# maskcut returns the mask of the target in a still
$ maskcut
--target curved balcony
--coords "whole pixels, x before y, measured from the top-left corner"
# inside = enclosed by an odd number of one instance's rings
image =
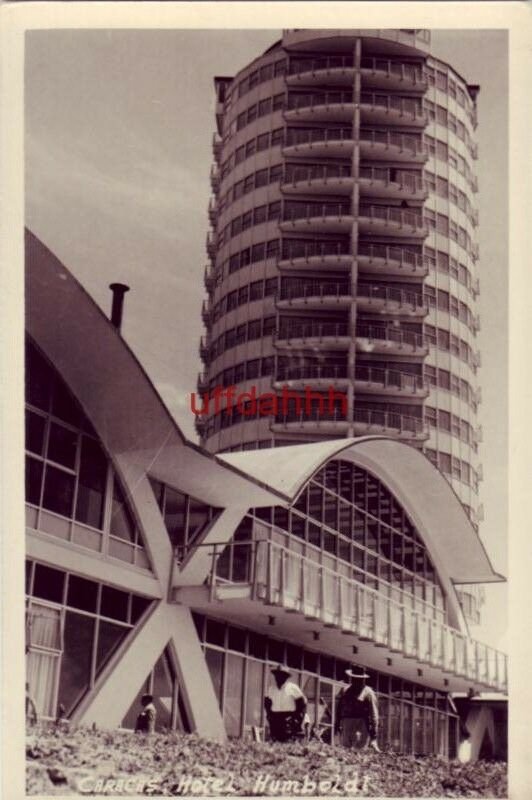
[[[359,270],[365,272],[377,275],[419,277],[425,277],[429,271],[428,263],[423,258],[421,254],[404,248],[392,246],[375,244],[368,244],[360,241],[357,258]]]
[[[425,357],[428,353],[428,346],[423,335],[391,325],[389,326],[369,325],[362,323],[357,326],[356,333],[356,348],[358,352],[381,354],[403,355]]]
[[[395,95],[377,94],[362,92],[360,98],[360,118],[362,123],[393,125],[404,125],[421,128],[426,126],[428,119],[419,100],[412,98],[406,98]]]
[[[279,349],[298,349],[313,348],[336,349],[344,350],[348,348],[351,340],[347,323],[321,322],[303,322],[287,326],[283,326],[275,336],[272,343]]]
[[[206,264],[204,271],[204,285],[207,291],[210,292],[214,289],[215,285],[215,278],[214,269],[212,264]]]
[[[204,364],[208,363],[210,359],[210,343],[208,337],[204,337],[202,336],[200,340],[199,349],[200,358]]]
[[[202,320],[205,326],[210,326],[212,319],[212,309],[208,300],[203,300],[201,312]]]
[[[355,392],[362,393],[414,398],[426,398],[429,394],[430,388],[420,375],[400,371],[362,365],[355,365]]]
[[[412,173],[400,170],[385,168],[380,168],[361,166],[359,172],[360,196],[365,197],[376,197],[417,200],[424,201],[428,196],[428,191],[420,174]]]
[[[214,259],[216,255],[217,249],[216,235],[211,231],[209,231],[206,238],[206,249],[208,254],[211,259]]]
[[[278,270],[302,270],[350,269],[354,258],[349,251],[349,246],[341,242],[315,241],[305,242],[283,243],[282,253],[278,262]]]
[[[354,223],[354,218],[351,212],[350,203],[294,203],[285,206],[280,224],[280,229],[286,232],[295,231],[300,232],[349,233]]]
[[[212,139],[212,146],[213,154],[216,160],[217,164],[219,164],[223,148],[223,141],[221,137],[215,132]]]
[[[342,409],[338,408],[329,409],[329,402],[326,394],[323,399],[323,408],[312,407],[306,411],[305,406],[305,397],[301,398],[302,409],[298,412],[279,414],[271,424],[271,430],[278,433],[303,432],[307,434],[330,435],[335,434],[342,435],[348,431],[349,424]]]
[[[422,215],[412,210],[408,210],[395,207],[361,204],[359,210],[359,232],[372,234],[402,236],[410,238],[425,238],[428,234],[428,230],[424,223]]]
[[[345,282],[317,281],[301,281],[296,285],[292,284],[282,287],[276,299],[276,306],[280,309],[295,309],[330,308],[347,307],[351,304],[352,296],[350,284]]]
[[[428,159],[428,153],[420,137],[410,134],[405,134],[396,132],[367,130],[361,129],[360,134],[360,154],[363,159],[406,162],[413,163],[425,163]]]
[[[338,364],[311,364],[278,367],[273,386],[276,390],[280,390],[284,387],[291,389],[302,389],[310,385],[314,390],[327,389],[331,386],[335,388],[347,388],[349,381],[347,374],[347,366]]]
[[[329,194],[351,196],[354,182],[350,165],[303,165],[295,167],[292,165],[286,166],[281,189],[285,195],[298,194],[312,195],[317,194],[321,196]]]
[[[299,121],[304,122],[325,122],[330,121],[349,122],[353,119],[355,108],[352,91],[334,91],[328,92],[288,95],[287,106],[283,116],[287,122]]]
[[[352,127],[333,127],[335,128],[288,129],[282,155],[286,157],[311,157],[320,156],[347,157],[351,155],[354,147],[353,132]]]
[[[405,316],[410,317],[424,317],[428,312],[428,307],[425,303],[422,294],[388,286],[359,283],[357,287],[357,308],[362,311]]]
[[[423,441],[429,438],[429,431],[422,419],[393,412],[372,409],[354,408],[354,435],[381,434],[411,441]]]
[[[220,171],[217,165],[213,164],[211,167],[210,178],[211,186],[214,192],[217,192],[219,189],[221,180]]]
[[[363,88],[378,89],[402,90],[410,92],[424,92],[428,86],[427,74],[420,65],[392,61],[385,59],[362,56],[360,65],[361,71],[361,79]]]
[[[198,373],[197,384],[197,390],[201,395],[207,392],[209,388],[209,380],[208,376],[206,372]]]
[[[325,84],[343,86],[352,86],[354,81],[354,60],[352,56],[333,55],[313,58],[291,58],[289,68],[286,78],[287,85],[292,86],[304,85],[311,86]]]
[[[211,225],[215,226],[216,224],[218,214],[217,211],[217,204],[215,199],[212,196],[209,201],[208,210],[208,215]]]

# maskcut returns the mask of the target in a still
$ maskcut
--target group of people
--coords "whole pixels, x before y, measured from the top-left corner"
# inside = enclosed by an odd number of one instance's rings
[[[342,690],[337,700],[335,733],[340,734],[340,742],[344,747],[360,749],[367,746],[379,752],[377,740],[379,715],[376,694],[366,682],[370,676],[364,671],[356,671],[356,667],[346,670],[346,676],[349,680],[349,685]],[[282,664],[271,670],[274,680],[264,699],[264,704],[271,740],[284,742],[299,738],[308,737],[310,732],[310,718],[307,711],[307,699],[298,685],[290,680],[291,672]],[[321,738],[319,730],[316,735]]]

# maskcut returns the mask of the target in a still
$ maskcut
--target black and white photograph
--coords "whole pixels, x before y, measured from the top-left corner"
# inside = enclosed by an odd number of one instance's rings
[[[392,27],[368,13],[358,29],[332,14],[299,28],[274,27],[276,14],[244,29],[228,7],[219,27],[120,24],[29,26],[23,38],[24,297],[25,521],[24,640],[20,674],[25,686],[25,792],[29,796],[508,797],[509,611],[509,31],[504,27],[444,27]]]

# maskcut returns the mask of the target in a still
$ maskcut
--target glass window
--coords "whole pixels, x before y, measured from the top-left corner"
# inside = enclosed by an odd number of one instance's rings
[[[26,449],[35,454],[42,455],[44,447],[45,418],[28,410],[26,412]]]
[[[128,610],[129,596],[127,593],[109,586],[103,586],[102,589],[100,614],[104,616],[125,622],[128,622]]]
[[[65,577],[65,572],[37,563],[35,567],[33,590],[33,595],[42,599],[58,603],[62,603]]]
[[[186,496],[182,493],[168,486],[165,486],[165,494],[164,521],[170,538],[174,546],[185,544],[186,516]]]
[[[98,640],[96,658],[96,673],[100,671],[130,631],[130,628],[104,620],[100,620],[98,628]]]
[[[95,619],[72,611],[67,611],[65,615],[64,636],[64,647],[61,662],[58,702],[64,706],[66,713],[70,713],[89,687],[91,675],[91,669],[94,635]]]
[[[130,511],[126,504],[125,495],[115,475],[113,483],[113,490],[112,509],[110,525],[110,534],[126,541],[135,542],[135,524]]]
[[[172,715],[174,702],[174,694],[175,676],[166,652],[163,652],[155,665],[153,672],[153,684],[152,693],[157,714],[156,719],[156,731],[169,730],[172,726]]]
[[[43,507],[60,515],[71,518],[72,512],[75,479],[74,475],[47,464],[45,475],[43,499]]]
[[[260,726],[262,721],[262,711],[264,694],[263,681],[263,664],[250,658],[247,662],[246,703],[246,707],[245,724],[249,726]]]
[[[27,457],[26,461],[25,492],[26,502],[30,503],[37,506],[40,504],[43,469],[43,462],[33,458]]]
[[[70,574],[68,584],[68,590],[67,605],[84,611],[96,613],[97,607],[98,584],[93,581]]]
[[[101,529],[103,525],[103,514],[108,462],[106,456],[97,441],[84,436],[82,439],[76,509],[76,519],[93,527]]]
[[[229,737],[238,737],[241,733],[242,709],[244,662],[244,657],[231,653],[226,653],[226,676],[225,693],[223,705],[223,713],[226,730]]]
[[[72,469],[75,465],[78,434],[54,422],[51,422],[48,446],[48,458],[57,463]]]

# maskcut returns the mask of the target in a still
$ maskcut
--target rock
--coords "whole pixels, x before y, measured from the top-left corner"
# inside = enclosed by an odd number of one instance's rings
[[[47,772],[48,776],[54,785],[59,785],[68,783],[67,778],[61,769],[53,767],[48,767]]]

